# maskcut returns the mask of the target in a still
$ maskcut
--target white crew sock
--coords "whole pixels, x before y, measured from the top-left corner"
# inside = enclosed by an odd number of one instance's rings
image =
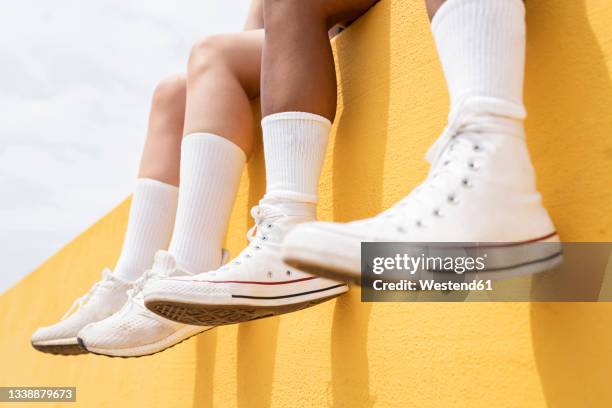
[[[128,222],[127,229],[119,259],[114,269],[114,273],[124,279],[130,281],[138,279],[144,271],[152,266],[154,255],[158,250],[167,248],[172,232],[177,206],[178,187],[151,179],[141,178],[136,181],[136,185],[133,193]]]
[[[513,104],[523,106],[523,88],[526,32],[525,23],[525,8],[522,0],[447,0],[438,10],[432,21],[432,29],[449,90],[451,101],[451,109],[467,97],[476,96],[497,98]]]
[[[318,186],[325,155],[331,124],[329,120],[316,114],[301,112],[284,112],[267,116],[262,121],[266,174],[266,197],[316,203],[318,199]]]
[[[246,158],[245,154],[237,145],[222,137],[213,134],[195,133],[186,136],[182,142],[181,159],[179,201],[174,230],[168,251],[175,256],[178,263],[192,273],[200,273],[219,268],[221,261],[221,249]]]

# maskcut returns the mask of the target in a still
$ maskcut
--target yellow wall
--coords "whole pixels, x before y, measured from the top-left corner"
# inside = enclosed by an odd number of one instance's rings
[[[35,327],[60,317],[76,296],[87,290],[103,266],[113,265],[118,255],[128,210],[126,201],[0,298],[0,385],[78,386],[78,406],[217,407],[451,407],[488,408],[569,407],[612,407],[612,308],[610,304],[502,303],[476,303],[360,304],[357,290],[333,302],[290,315],[211,331],[158,355],[139,359],[111,359],[97,356],[53,357],[32,351],[28,339]],[[372,215],[396,201],[425,175],[426,167],[422,156],[444,125],[447,108],[446,91],[421,1],[384,0],[336,41],[341,102],[321,186],[320,218],[346,220]],[[528,125],[529,143],[539,176],[539,187],[565,241],[612,241],[612,4],[609,0],[527,1],[529,34],[526,102],[530,113]],[[228,246],[235,254],[244,246],[248,209],[263,192],[263,160],[260,152],[247,167],[231,223]]]

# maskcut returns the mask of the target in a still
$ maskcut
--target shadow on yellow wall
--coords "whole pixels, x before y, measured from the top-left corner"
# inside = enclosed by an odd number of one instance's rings
[[[390,23],[391,6],[389,2],[377,5],[376,19],[364,20],[360,29],[351,40],[361,45],[356,48],[340,41],[336,45],[337,67],[341,97],[342,111],[337,120],[332,159],[332,200],[334,220],[349,221],[374,215],[383,209],[383,184],[390,97],[391,75]],[[349,294],[338,299],[334,310],[331,341],[332,408],[369,407],[374,406],[374,400],[370,393],[370,385],[368,355],[368,328],[372,305],[367,303],[361,303],[358,291],[354,290]],[[363,99],[363,90],[353,81],[347,80],[353,72],[365,73],[373,60],[378,62],[376,69],[377,84],[367,92],[376,93],[377,122],[375,126],[364,124],[372,119],[362,114],[363,106],[358,101]]]
[[[532,153],[536,158],[553,144],[554,155],[545,155],[539,162],[538,171],[541,178],[555,181],[543,185],[543,192],[553,217],[564,221],[558,225],[561,236],[571,240],[610,240],[611,229],[610,218],[602,213],[612,211],[612,177],[609,164],[612,158],[612,85],[608,64],[590,22],[589,13],[598,13],[597,9],[589,10],[585,1],[557,2],[528,2],[528,41],[526,101],[531,117],[528,122],[528,133],[538,140],[532,144]],[[550,407],[601,406],[602,401],[612,401],[612,308],[610,304],[573,303],[568,304],[534,303],[531,307],[531,324],[534,352],[545,395]],[[534,281],[534,290],[551,291],[557,288],[539,287],[537,277]],[[561,279],[580,281],[580,276],[566,276]],[[588,273],[589,269],[572,268],[577,273]],[[599,292],[599,287],[593,287],[594,296]],[[580,225],[590,221],[590,225]],[[588,234],[583,232],[588,227]]]

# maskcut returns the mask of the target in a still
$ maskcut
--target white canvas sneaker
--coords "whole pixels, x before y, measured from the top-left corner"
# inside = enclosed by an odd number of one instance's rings
[[[345,281],[359,282],[361,271],[360,251],[362,242],[457,242],[461,250],[472,247],[478,243],[503,243],[490,246],[492,266],[479,275],[500,278],[543,271],[556,267],[562,260],[559,237],[536,189],[534,172],[526,146],[522,121],[525,116],[524,108],[497,99],[489,98],[469,98],[450,114],[449,126],[425,156],[432,166],[427,179],[393,207],[373,218],[343,224],[319,222],[302,224],[290,232],[283,243],[283,259],[290,265],[315,274]]]
[[[296,311],[331,299],[349,290],[345,284],[309,275],[286,265],[280,260],[280,243],[288,231],[293,228],[296,224],[314,219],[314,205],[307,203],[290,203],[265,199],[250,211],[256,223],[248,235],[250,243],[236,258],[227,265],[215,271],[188,277],[178,277],[159,280],[145,286],[144,294],[146,307],[164,317],[184,323],[199,325],[222,325],[236,323]]]
[[[108,318],[85,326],[78,334],[78,341],[83,348],[92,353],[114,357],[138,357],[158,353],[213,327],[192,326],[174,322],[163,318],[145,309],[142,293],[144,285],[156,279],[173,276],[189,276],[189,273],[178,267],[174,257],[166,251],[158,251],[155,257],[154,266],[135,282],[134,286],[128,293],[128,299],[123,308]]]
[[[32,346],[39,351],[53,354],[70,355],[87,353],[78,345],[77,334],[85,325],[104,319],[119,310],[127,300],[127,292],[131,287],[131,283],[116,276],[107,269],[102,272],[102,279],[98,282],[83,296],[76,300],[59,322],[50,326],[42,327],[36,330],[31,339]]]

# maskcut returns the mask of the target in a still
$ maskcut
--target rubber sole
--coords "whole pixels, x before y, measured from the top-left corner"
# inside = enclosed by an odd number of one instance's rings
[[[52,345],[36,345],[33,343],[31,343],[33,348],[41,352],[49,354],[58,355],[65,355],[63,356],[76,355],[86,354],[89,352],[78,344]]]
[[[264,305],[232,304],[225,305],[219,304],[212,305],[153,299],[145,300],[145,304],[148,309],[161,316],[170,320],[191,325],[210,326],[217,326],[233,324],[244,322],[280,315],[297,311],[316,305],[335,298],[346,292],[344,292],[331,295],[312,300],[284,305],[277,305],[273,307]],[[333,288],[336,288],[345,285],[339,285]]]
[[[361,275],[355,275],[353,271],[330,266],[323,267],[316,263],[309,262],[299,258],[286,257],[282,260],[290,266],[310,274],[324,278],[339,281],[351,285],[361,285]]]
[[[80,347],[92,354],[98,355],[111,358],[121,358],[125,359],[132,358],[137,358],[155,355],[167,350],[188,340],[198,335],[213,329],[214,327],[209,328],[201,331],[183,339],[164,348],[148,353],[130,355],[126,355],[110,354],[113,352],[112,350],[106,351],[100,349],[96,349],[92,350],[87,348],[84,342],[81,338],[77,338]],[[123,351],[129,351],[128,349]]]
[[[481,279],[501,280],[553,270],[562,264],[563,258],[561,244],[556,234],[551,234],[543,239],[523,242],[478,247],[478,246],[451,248],[455,250],[459,249],[467,253],[476,250],[489,252],[488,261],[492,266],[486,270],[473,273],[465,273],[468,277],[474,275]],[[356,268],[356,260],[345,260],[341,257],[317,251],[305,246],[285,245],[283,256],[283,261],[289,265],[304,272],[325,278],[357,285],[361,285],[361,270]],[[423,271],[414,279],[435,279],[454,272],[443,272]],[[393,277],[387,276],[387,281],[394,281]],[[443,254],[446,249],[442,248],[439,253]],[[343,268],[343,265],[352,265],[352,267]]]

